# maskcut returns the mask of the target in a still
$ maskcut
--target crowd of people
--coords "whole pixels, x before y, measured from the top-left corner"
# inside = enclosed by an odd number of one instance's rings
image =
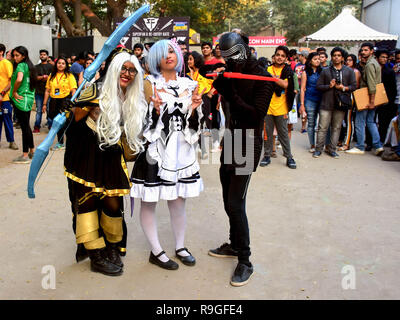
[[[201,52],[189,51],[184,41],[162,40],[144,46],[137,42],[132,50],[119,46],[114,50],[75,101],[70,101],[83,79],[84,70],[97,58],[93,52],[84,52],[72,57],[60,56],[53,59],[46,50],[40,50],[40,63],[35,66],[30,60],[28,51],[23,45],[9,51],[0,43],[0,82],[1,122],[4,126],[10,149],[19,150],[14,140],[13,113],[22,132],[23,153],[12,162],[29,164],[35,153],[33,133],[40,133],[43,114],[47,114],[46,126],[50,129],[54,118],[61,112],[65,112],[69,123],[58,131],[54,151],[65,149],[64,168],[67,179],[77,246],[76,257],[77,262],[90,258],[92,271],[114,276],[122,274],[124,266],[120,257],[126,254],[127,232],[124,216],[123,195],[140,199],[140,223],[151,248],[149,262],[165,269],[176,270],[179,266],[163,249],[157,230],[156,207],[160,200],[167,200],[175,242],[175,256],[185,265],[194,266],[197,261],[185,245],[186,213],[186,199],[199,196],[204,187],[197,157],[208,158],[208,152],[221,152],[221,166],[219,170],[224,205],[229,221],[229,242],[208,251],[212,257],[237,257],[238,263],[231,280],[232,286],[241,286],[247,283],[254,271],[250,259],[250,235],[246,212],[246,196],[252,173],[259,167],[268,166],[277,155],[277,147],[282,148],[288,169],[297,169],[291,146],[293,126],[300,118],[302,133],[307,133],[312,156],[317,159],[324,152],[335,159],[339,158],[338,150],[352,154],[362,154],[371,149],[384,160],[400,161],[399,125],[400,91],[400,50],[392,55],[386,50],[376,50],[370,42],[361,45],[358,58],[337,46],[328,53],[323,49],[298,51],[279,45],[270,60],[265,57],[256,57],[255,50],[249,47],[248,38],[238,30],[223,34],[215,47],[209,42],[202,43]],[[357,106],[351,93],[360,88],[367,88],[368,102],[366,106]],[[388,104],[376,107],[375,96],[381,81],[387,93]],[[264,80],[228,78],[226,72],[263,77]],[[30,125],[30,114],[35,100],[36,114],[33,131]],[[126,161],[134,161],[133,170],[129,176]],[[211,147],[206,147],[206,137],[210,137]]]

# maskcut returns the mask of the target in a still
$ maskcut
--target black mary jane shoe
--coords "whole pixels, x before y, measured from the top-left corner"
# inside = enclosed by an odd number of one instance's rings
[[[161,255],[165,254],[165,251],[161,251],[158,255],[154,255],[153,252],[150,253],[149,262],[158,266],[165,269],[170,270],[175,270],[179,268],[179,266],[177,263],[170,259],[166,262],[162,262],[162,261],[158,259]]]
[[[177,250],[176,251],[176,257],[184,264],[188,266],[194,266],[196,262],[195,258],[194,258],[188,250],[187,248],[181,248]],[[177,253],[181,252],[183,251],[187,251],[189,254],[189,256],[182,256]]]

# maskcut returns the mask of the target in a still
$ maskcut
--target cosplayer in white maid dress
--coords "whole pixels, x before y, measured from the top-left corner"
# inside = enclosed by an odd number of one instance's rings
[[[174,41],[168,40],[160,40],[152,46],[148,56],[148,63],[151,74],[145,79],[145,92],[151,88],[151,93],[147,94],[149,105],[147,120],[143,133],[147,141],[145,151],[140,154],[135,162],[131,177],[132,186],[131,198],[141,198],[140,220],[143,230],[151,246],[150,262],[163,268],[173,270],[178,269],[178,264],[168,258],[162,248],[158,238],[156,215],[156,206],[159,199],[167,200],[170,213],[171,223],[176,242],[175,255],[183,263],[192,267],[195,263],[195,259],[184,245],[185,229],[186,224],[185,199],[198,196],[203,189],[203,184],[199,174],[199,166],[196,156],[195,148],[199,139],[202,101],[196,82],[188,78],[179,77],[184,62],[180,49]]]

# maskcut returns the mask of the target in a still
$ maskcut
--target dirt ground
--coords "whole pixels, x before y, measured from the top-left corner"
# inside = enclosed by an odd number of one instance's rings
[[[36,199],[28,199],[26,189],[29,166],[10,162],[22,152],[8,149],[3,131],[0,153],[0,248],[1,256],[0,281],[0,299],[114,299],[231,300],[252,299],[256,300],[277,299],[400,299],[400,280],[398,273],[400,262],[400,221],[399,217],[400,163],[383,161],[370,152],[362,156],[342,154],[338,160],[325,155],[315,160],[308,151],[308,135],[299,133],[299,125],[296,125],[292,140],[293,153],[298,165],[296,170],[287,169],[280,148],[277,157],[267,168],[258,168],[251,181],[247,199],[247,211],[250,227],[252,257],[255,273],[248,285],[240,288],[232,287],[228,282],[237,263],[232,259],[218,259],[207,255],[207,251],[228,240],[228,221],[223,208],[218,171],[218,154],[200,166],[205,189],[199,198],[187,200],[187,222],[186,245],[197,259],[197,265],[191,268],[181,264],[178,271],[164,270],[147,262],[150,248],[141,229],[138,217],[139,201],[136,200],[133,217],[130,217],[129,198],[125,199],[128,230],[128,252],[124,259],[124,274],[119,277],[109,277],[90,271],[89,259],[78,264],[74,261],[75,245],[71,224],[71,214],[66,179],[63,174],[63,151],[56,151],[36,187]],[[159,236],[165,251],[172,259],[174,255],[174,242],[166,202],[161,202],[157,207]],[[48,273],[43,267],[51,265],[55,271],[55,290],[42,285]],[[34,135],[36,146],[46,135],[46,131]],[[16,141],[21,150],[21,130],[15,130]]]

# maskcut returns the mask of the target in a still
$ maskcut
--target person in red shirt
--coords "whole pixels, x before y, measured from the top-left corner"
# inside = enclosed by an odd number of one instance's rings
[[[219,136],[218,132],[220,128],[220,118],[219,107],[218,107],[220,100],[219,96],[216,90],[213,87],[208,94],[212,96],[211,101],[211,105],[212,131],[212,140],[213,142],[211,152],[218,152],[221,150],[220,147]],[[209,42],[203,42],[201,46],[201,50],[204,58],[204,65],[214,65],[221,64],[221,60],[213,56],[212,44]]]

